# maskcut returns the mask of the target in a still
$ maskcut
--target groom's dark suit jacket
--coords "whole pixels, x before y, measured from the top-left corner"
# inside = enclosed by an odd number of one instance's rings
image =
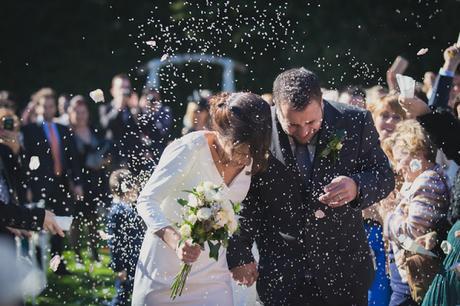
[[[369,112],[343,104],[324,101],[324,118],[322,127],[319,133],[313,165],[309,180],[301,179],[287,136],[282,129],[273,110],[273,133],[271,153],[268,169],[264,172],[253,177],[250,190],[244,204],[241,222],[241,233],[233,237],[229,245],[227,258],[230,269],[237,266],[254,261],[251,251],[252,243],[256,242],[260,255],[257,287],[259,295],[265,305],[289,305],[290,297],[298,295],[313,282],[323,298],[331,305],[350,305],[365,298],[373,278],[374,271],[364,228],[361,210],[377,202],[394,189],[394,177],[386,157],[381,149],[373,121]],[[357,200],[338,208],[330,208],[317,200],[323,192],[323,188],[334,178],[341,175],[352,177],[359,184],[359,194]],[[331,154],[322,158],[320,153],[339,130],[346,130],[346,135],[339,156],[334,160]],[[324,212],[325,218],[316,218],[314,213],[319,210]]]

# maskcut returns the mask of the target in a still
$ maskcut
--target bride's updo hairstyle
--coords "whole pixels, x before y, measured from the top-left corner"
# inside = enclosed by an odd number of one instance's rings
[[[216,131],[223,140],[227,143],[232,144],[232,153],[238,154],[238,149],[239,145],[244,144],[248,145],[253,162],[253,173],[259,172],[265,169],[267,165],[269,149],[271,142],[272,131],[271,112],[269,104],[258,95],[244,92],[232,93],[224,92],[210,98],[210,110],[212,130]]]

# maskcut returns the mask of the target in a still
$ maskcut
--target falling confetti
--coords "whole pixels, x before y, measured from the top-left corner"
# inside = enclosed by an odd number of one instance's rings
[[[443,252],[447,255],[452,251],[452,245],[446,240],[442,241],[442,242],[440,246]]]
[[[422,56],[426,54],[429,50],[428,48],[422,48],[417,52],[417,56]]]
[[[30,158],[29,165],[29,169],[32,170],[36,170],[38,169],[40,165],[40,161],[38,156],[33,156]]]
[[[90,92],[89,95],[96,103],[102,102],[106,101],[104,99],[104,94],[102,90],[101,89],[97,89]]]
[[[321,219],[325,217],[325,214],[322,210],[318,209],[320,210],[315,211],[315,216],[317,219]]]
[[[160,60],[161,62],[166,61],[169,57],[169,55],[167,54],[163,54],[163,55]]]
[[[55,255],[50,261],[50,267],[53,272],[56,272],[61,262],[61,258],[60,255]]]
[[[102,240],[108,240],[112,238],[112,235],[110,235],[102,230],[99,230],[98,233]]]
[[[122,182],[120,186],[121,187],[121,191],[124,193],[128,192],[129,190],[129,188],[127,184],[125,183],[127,182]]]
[[[421,163],[421,161],[417,159],[414,159],[410,162],[409,167],[412,172],[416,172],[420,170],[422,166]]]
[[[147,41],[146,44],[152,47],[155,47],[156,45],[156,41]]]

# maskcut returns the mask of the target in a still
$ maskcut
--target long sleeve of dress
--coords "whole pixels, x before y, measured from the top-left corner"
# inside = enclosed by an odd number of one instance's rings
[[[175,141],[168,146],[163,153],[161,158],[154,172],[146,184],[138,197],[137,206],[138,213],[143,219],[149,229],[155,232],[167,226],[171,225],[171,221],[167,219],[160,206],[163,200],[175,191],[184,189],[181,185],[185,176],[187,175],[194,162],[195,158],[193,143],[182,138]]]

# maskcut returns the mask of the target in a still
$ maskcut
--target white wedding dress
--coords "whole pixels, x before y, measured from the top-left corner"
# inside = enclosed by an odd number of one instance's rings
[[[255,286],[247,289],[238,288],[232,280],[226,261],[226,250],[221,246],[218,262],[209,258],[209,250],[208,245],[193,266],[186,283],[183,293],[173,301],[170,298],[170,286],[175,276],[179,272],[181,263],[175,252],[166,245],[154,232],[169,225],[174,225],[181,220],[181,207],[177,202],[177,198],[186,198],[188,194],[182,191],[191,189],[203,181],[210,181],[218,185],[222,184],[224,197],[236,202],[241,202],[247,194],[250,185],[251,177],[250,173],[251,165],[247,166],[235,177],[230,186],[226,186],[214,163],[205,133],[201,131],[191,133],[171,143],[165,150],[157,167],[138,198],[137,210],[146,223],[148,228],[146,232],[136,270],[132,300],[132,305],[139,306],[183,305],[192,306],[212,305],[233,306],[237,300],[239,305],[255,305]]]

